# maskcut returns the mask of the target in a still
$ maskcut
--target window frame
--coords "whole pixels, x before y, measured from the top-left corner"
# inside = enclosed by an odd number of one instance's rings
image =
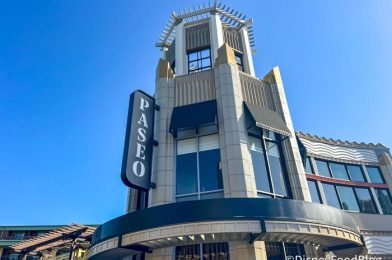
[[[244,57],[243,53],[236,51],[234,51],[234,54],[237,67],[241,72],[245,72],[244,64],[244,60],[243,57]],[[240,63],[237,62],[237,58],[239,58],[240,62]]]
[[[375,188],[374,191],[375,189],[375,194],[380,205],[380,209],[381,208],[383,214],[388,215],[392,215],[392,212],[391,213],[386,213],[381,202],[379,198],[379,193],[377,192],[381,191],[385,191],[387,196],[389,200],[389,203],[392,205],[392,198],[391,194],[389,190],[390,189],[384,188]],[[392,207],[391,205],[391,209],[390,210],[392,211]]]
[[[205,191],[201,191],[200,167],[200,163],[199,154],[204,151],[200,151],[200,138],[206,136],[213,135],[217,135],[219,144],[217,148],[211,150],[218,150],[220,156],[219,167],[222,172],[221,164],[221,160],[222,160],[221,156],[219,134],[217,133],[209,133],[205,134],[198,134],[184,138],[175,138],[175,150],[174,163],[175,177],[176,175],[174,196],[176,201],[179,202],[178,199],[190,197],[196,197],[197,195],[197,200],[201,200],[204,195],[217,193],[216,194],[222,193],[222,196],[224,192],[223,175],[222,178],[222,189],[218,189]],[[189,139],[193,138],[197,139],[196,140],[196,171],[197,191],[195,192],[183,194],[177,194],[177,171],[178,141]],[[193,198],[189,200],[194,200]],[[182,201],[184,200],[179,200]]]
[[[274,198],[291,199],[292,197],[292,193],[288,177],[286,164],[285,163],[285,159],[282,147],[281,145],[282,139],[280,135],[272,131],[261,128],[257,130],[259,130],[259,135],[248,131],[248,136],[254,137],[260,141],[263,151],[263,155],[265,163],[269,185],[271,192],[259,190],[257,186],[256,187],[257,194],[259,197],[266,196]],[[273,181],[270,163],[268,157],[266,146],[266,141],[274,143],[277,146],[280,157],[280,164],[283,172],[284,182],[285,187],[287,195],[285,196],[281,194],[275,193],[275,187]],[[273,133],[274,139],[269,138],[266,133],[267,130],[269,133]],[[251,151],[250,147],[248,142],[248,147],[249,151]],[[252,162],[252,168],[253,166],[253,160]],[[254,172],[254,175],[258,174]]]
[[[379,183],[386,184],[385,179],[381,170],[379,166],[371,165],[365,165],[365,166],[367,173],[368,178],[369,176],[368,182],[371,183]],[[369,170],[367,169],[372,168],[377,169],[377,170],[382,182],[374,182],[371,177],[371,174],[369,174]]]
[[[209,46],[205,46],[203,47],[189,50],[188,49],[186,53],[187,59],[187,64],[188,74],[199,72],[211,69],[212,67],[211,47]],[[208,56],[210,66],[207,66],[203,67],[202,64],[202,60],[208,59],[206,58],[202,58],[201,55],[202,51],[205,51],[203,50],[208,50],[209,54],[209,58]],[[196,69],[191,70],[190,68],[190,64],[193,62],[197,62],[198,65],[199,63],[199,61],[201,66]],[[193,54],[191,53],[196,53],[196,59],[190,60],[190,54]],[[199,58],[199,54],[200,52],[200,56]]]

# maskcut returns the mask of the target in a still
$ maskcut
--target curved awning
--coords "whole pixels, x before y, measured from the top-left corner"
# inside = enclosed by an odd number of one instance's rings
[[[100,226],[93,235],[92,246],[89,250],[88,257],[95,260],[115,255],[140,251],[149,251],[159,248],[188,244],[246,240],[252,242],[258,240],[280,242],[278,241],[312,244],[333,250],[344,248],[362,247],[362,241],[356,224],[351,216],[345,212],[325,205],[294,200],[280,199],[240,198],[219,199],[192,201],[169,204],[153,207],[127,214],[112,220]]]
[[[286,136],[290,136],[292,135],[282,118],[277,112],[258,106],[252,104],[248,102],[244,102],[244,105],[250,116],[252,120],[252,123],[258,127],[278,133]]]

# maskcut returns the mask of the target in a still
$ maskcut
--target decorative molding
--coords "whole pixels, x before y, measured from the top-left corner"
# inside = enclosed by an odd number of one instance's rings
[[[364,241],[367,249],[368,249],[368,254],[373,255],[391,255],[392,253],[392,236],[374,236],[364,235],[363,238]]]
[[[301,139],[305,139],[311,141],[322,143],[339,146],[354,148],[363,149],[387,149],[387,147],[380,143],[375,144],[373,143],[368,143],[368,144],[363,142],[359,143],[354,141],[344,141],[339,139],[335,139],[323,137],[306,133],[300,131],[296,131],[296,135]]]
[[[194,236],[204,236],[209,235],[240,233],[240,234],[259,233],[261,232],[261,228],[260,221],[216,221],[212,222],[202,222],[168,226],[131,233],[126,234],[122,236],[122,246],[126,246],[134,244],[139,244],[148,245],[156,248],[178,244],[185,240],[187,240],[189,244],[195,239]]]
[[[114,237],[116,238],[109,239],[102,242],[94,246],[89,249],[87,255],[87,259],[88,259],[95,255],[102,253],[102,252],[114,249],[119,247],[118,246],[119,239],[118,237]]]
[[[369,148],[365,149],[364,148],[360,148],[346,147],[329,143],[316,141],[302,138],[303,137],[299,137],[302,143],[305,147],[308,154],[315,157],[324,159],[331,160],[346,162],[351,163],[363,163],[378,164],[378,159],[374,150]]]
[[[362,182],[347,180],[338,179],[334,178],[327,177],[313,174],[306,173],[306,175],[307,179],[314,180],[318,180],[324,182],[336,184],[346,185],[350,186],[361,187],[365,187],[369,188],[370,187],[379,188],[383,188],[388,189],[388,185],[383,183],[374,183]]]
[[[253,35],[253,30],[251,25],[254,21],[251,19],[245,20],[246,16],[243,14],[228,6],[222,4],[215,1],[213,4],[209,3],[195,6],[195,5],[187,10],[185,9],[179,11],[179,14],[172,12],[168,21],[156,44],[156,47],[165,48],[169,47],[175,40],[175,30],[177,25],[182,22],[187,23],[194,23],[200,20],[203,20],[211,16],[211,14],[218,14],[224,25],[231,28],[238,30],[245,27],[249,33],[249,42],[251,47],[255,47],[255,41]]]

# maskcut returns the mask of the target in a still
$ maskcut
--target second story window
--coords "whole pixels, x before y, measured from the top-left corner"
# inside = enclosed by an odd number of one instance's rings
[[[244,72],[243,61],[243,55],[241,53],[235,52],[235,57],[236,63],[238,67],[239,70],[243,72]]]
[[[177,142],[176,169],[176,197],[177,201],[193,200],[223,197],[223,189],[222,176],[220,162],[219,138],[217,134],[201,136],[176,141]]]
[[[206,49],[201,49],[193,51],[188,52],[188,72],[191,73],[210,69],[211,67],[211,55],[210,48],[204,48]]]
[[[385,183],[382,176],[379,168],[377,167],[370,166],[366,166],[367,171],[371,182],[374,183]]]
[[[285,173],[283,167],[283,159],[281,155],[279,140],[276,138],[275,133],[265,130],[263,138],[257,137],[249,136],[249,147],[251,155],[257,190],[260,197],[289,197],[288,193]]]

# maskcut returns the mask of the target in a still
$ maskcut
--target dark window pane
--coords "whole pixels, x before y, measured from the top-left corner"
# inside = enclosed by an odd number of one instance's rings
[[[312,202],[321,203],[321,202],[317,186],[317,183],[314,181],[308,181],[308,185],[312,201]]]
[[[310,163],[310,158],[308,157],[306,157],[305,162],[305,172],[308,173],[313,173]]]
[[[228,243],[204,243],[206,244],[202,244],[203,250],[203,260],[229,260],[229,248]],[[186,258],[189,259],[194,259],[192,258]]]
[[[345,166],[343,164],[333,163],[329,163],[332,173],[333,177],[336,178],[349,180],[349,179]]]
[[[275,132],[264,129],[263,128],[263,133],[264,137],[273,141],[276,141],[276,136]]]
[[[223,189],[222,178],[220,167],[220,150],[218,149],[203,151],[199,153],[199,163],[200,185],[200,190],[201,192],[213,190]]]
[[[268,159],[270,166],[272,181],[274,189],[274,193],[285,196],[287,196],[287,192],[286,188],[285,179],[282,167],[280,155],[277,143],[266,141],[266,147],[268,158]]]
[[[196,153],[189,153],[185,154],[177,155],[176,162],[176,187],[177,195],[192,193],[197,192],[197,158]]]
[[[330,206],[335,207],[341,209],[338,197],[334,186],[329,184],[323,183],[322,185],[327,203]]]
[[[392,214],[392,204],[390,195],[387,189],[376,189],[376,193],[383,212],[383,214]]]
[[[343,209],[348,210],[355,211],[359,212],[360,211],[357,200],[356,199],[353,188],[344,186],[337,186],[337,188],[340,198],[342,206]]]
[[[366,166],[367,171],[371,182],[374,183],[384,183],[384,181],[381,175],[381,173],[378,167],[376,167]]]
[[[330,171],[329,170],[328,165],[325,161],[315,160],[316,162],[317,167],[319,175],[327,177],[331,177]]]
[[[355,192],[356,192],[361,212],[366,213],[376,213],[376,210],[374,205],[370,194],[369,189],[363,188],[355,188]]]
[[[365,181],[361,167],[356,165],[347,165],[347,168],[351,177],[351,179],[355,181],[359,181],[363,182]]]
[[[200,259],[200,244],[196,244],[192,245],[180,246],[176,247],[176,258],[177,260],[194,259]]]
[[[261,140],[256,138],[253,138],[249,137],[251,153],[252,163],[253,163],[253,167],[256,183],[257,190],[262,191],[271,192],[267,169],[265,161],[264,152],[261,145]]]

